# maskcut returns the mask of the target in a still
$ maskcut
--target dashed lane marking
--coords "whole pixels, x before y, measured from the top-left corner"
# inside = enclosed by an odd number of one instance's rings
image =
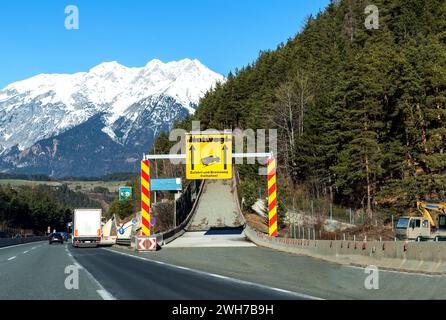
[[[69,251],[68,255],[73,262],[73,263],[79,270],[83,270],[86,274],[89,279],[90,277],[91,282],[93,282],[99,289],[96,290],[97,294],[104,300],[116,300],[114,296],[106,290],[94,276],[75,259]]]

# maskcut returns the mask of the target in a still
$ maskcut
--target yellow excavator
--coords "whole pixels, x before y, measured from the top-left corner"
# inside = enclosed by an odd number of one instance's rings
[[[437,201],[417,201],[417,208],[420,214],[420,217],[406,216],[402,217],[399,219],[395,230],[397,238],[403,240],[428,241],[428,240],[441,241],[446,240],[446,203]]]

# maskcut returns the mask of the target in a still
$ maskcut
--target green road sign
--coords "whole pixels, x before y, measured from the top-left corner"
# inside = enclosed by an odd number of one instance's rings
[[[128,199],[131,199],[132,195],[132,188],[130,187],[124,186],[126,187],[119,187],[119,201],[124,201]]]

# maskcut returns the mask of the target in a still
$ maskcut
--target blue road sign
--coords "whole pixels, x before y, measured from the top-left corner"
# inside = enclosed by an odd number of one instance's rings
[[[180,178],[172,178],[170,179],[151,179],[151,191],[181,191],[182,189],[182,179]]]
[[[137,220],[135,217],[132,221],[132,224],[135,225],[137,224]]]
[[[155,218],[153,217],[151,217],[150,223],[152,227],[155,225]]]
[[[122,236],[125,232],[124,227],[123,229],[122,227],[118,229],[118,231]]]

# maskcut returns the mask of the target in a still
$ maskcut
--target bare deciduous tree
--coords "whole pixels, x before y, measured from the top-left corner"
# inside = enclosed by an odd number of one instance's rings
[[[304,70],[299,69],[295,74],[292,79],[282,84],[275,92],[276,101],[273,107],[274,112],[270,116],[271,121],[279,132],[279,148],[285,159],[287,173],[290,165],[295,166],[294,157],[297,139],[303,136],[305,115],[308,108],[313,99],[312,86],[309,78],[307,74]]]

